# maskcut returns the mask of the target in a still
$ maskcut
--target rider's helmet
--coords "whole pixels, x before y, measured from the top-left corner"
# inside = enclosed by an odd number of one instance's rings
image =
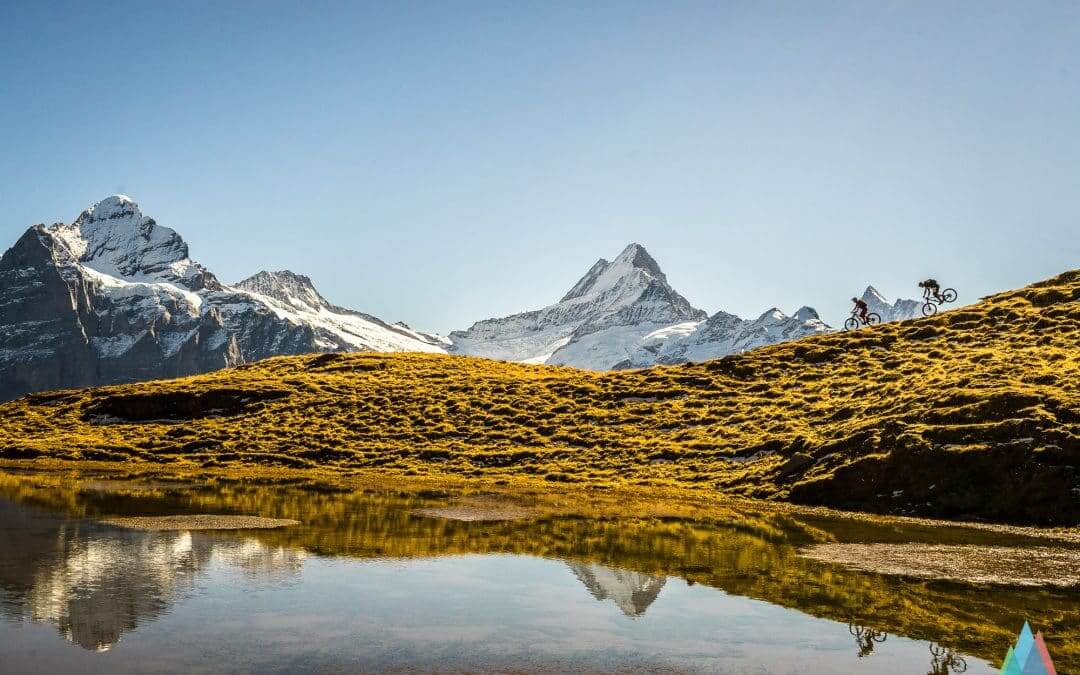
[[[851,302],[858,302],[858,298],[853,297],[851,300],[853,301]]]
[[[923,287],[926,285],[925,281],[920,281],[918,284],[919,287]]]

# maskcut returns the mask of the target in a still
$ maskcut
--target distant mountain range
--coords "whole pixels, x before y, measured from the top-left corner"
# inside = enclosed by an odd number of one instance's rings
[[[612,261],[598,260],[558,302],[538,310],[478,322],[445,338],[332,304],[321,295],[308,277],[288,271],[263,271],[233,285],[223,284],[214,274],[190,258],[187,245],[176,231],[159,225],[126,196],[114,195],[85,210],[71,224],[33,225],[0,259],[0,400],[39,390],[111,384],[201,373],[277,355],[339,351],[414,351],[459,353],[491,358],[603,370],[704,360],[831,330],[809,306],[787,316],[774,307],[751,321],[720,311],[708,317],[671,287],[656,261],[638,244],[630,244]],[[862,297],[887,321],[918,315],[920,302],[902,299],[890,306],[871,286]]]
[[[704,360],[773,343],[831,330],[811,307],[802,307],[790,317],[773,307],[752,321],[722,311],[710,316],[693,306],[669,285],[657,262],[638,244],[630,244],[611,263],[601,258],[558,302],[541,309],[475,323],[470,329],[449,334],[454,352],[506,360],[572,366],[600,370]]]

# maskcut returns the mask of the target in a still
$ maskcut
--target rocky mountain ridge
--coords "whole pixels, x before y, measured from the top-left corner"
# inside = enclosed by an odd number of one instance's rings
[[[604,370],[701,361],[832,330],[811,307],[802,307],[789,316],[774,307],[752,320],[721,311],[708,315],[672,288],[656,260],[640,244],[631,244],[612,260],[599,259],[556,303],[540,309],[478,322],[445,338],[330,303],[306,276],[288,271],[263,271],[230,286],[190,257],[188,245],[175,230],[160,225],[127,196],[114,195],[81,212],[73,222],[31,226],[0,259],[0,400],[43,389],[91,386],[197,374],[273,356],[317,352],[356,351],[415,351],[464,354],[504,360]],[[863,297],[886,321],[918,316],[919,302],[904,299],[890,305],[870,286]]]
[[[865,290],[860,299],[867,303],[869,312],[876,312],[884,322],[908,320],[922,316],[921,308],[924,301],[911,299],[898,299],[890,304],[874,286],[870,285]]]

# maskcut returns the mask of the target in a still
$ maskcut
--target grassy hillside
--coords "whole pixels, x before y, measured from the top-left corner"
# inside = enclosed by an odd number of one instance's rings
[[[412,476],[473,478],[512,484],[525,481],[673,487],[887,512],[1067,524],[1080,520],[1080,270],[935,317],[807,339],[701,364],[606,373],[429,355],[334,354],[279,358],[207,375],[170,381],[34,395],[0,406],[0,458],[132,461],[237,469],[258,465],[337,473],[373,471]]]

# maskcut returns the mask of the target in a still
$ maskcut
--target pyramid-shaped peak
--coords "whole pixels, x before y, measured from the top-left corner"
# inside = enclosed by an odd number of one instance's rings
[[[637,243],[632,243],[627,246],[611,264],[612,267],[623,265],[627,265],[635,269],[640,269],[645,271],[656,277],[663,278],[664,276],[657,262],[648,252],[643,246]]]
[[[861,299],[868,302],[872,300],[878,302],[888,304],[885,298],[873,285],[868,285],[861,297]]]
[[[626,616],[634,617],[643,615],[650,605],[655,601],[666,582],[666,577],[604,566],[594,563],[567,563],[574,574],[584,585],[590,594],[598,600],[612,600]]]
[[[601,257],[559,302],[564,302],[592,294],[600,294],[622,285],[627,281],[637,285],[657,280],[666,286],[666,277],[655,260],[640,244],[632,243],[623,249],[621,253],[610,262]]]

